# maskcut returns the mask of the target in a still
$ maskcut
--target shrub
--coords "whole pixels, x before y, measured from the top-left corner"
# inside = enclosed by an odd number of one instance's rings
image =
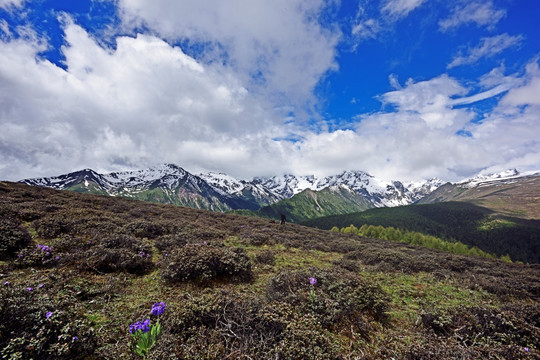
[[[46,268],[54,266],[57,264],[59,259],[56,254],[53,247],[45,245],[38,244],[35,246],[30,246],[22,250],[18,256],[15,261],[15,267],[25,267]]]
[[[134,274],[145,274],[151,271],[154,265],[150,258],[142,254],[137,254],[125,248],[109,248],[99,245],[101,246],[95,246],[87,250],[83,255],[83,260],[82,269],[89,270],[99,273],[108,273],[120,271],[123,271]]]
[[[0,260],[2,260],[14,257],[19,251],[30,243],[31,237],[27,229],[18,223],[12,220],[2,219],[0,222]]]
[[[176,234],[169,234],[161,236],[155,240],[155,247],[159,250],[163,252],[169,252],[173,249],[185,246],[189,242],[194,238],[188,233],[178,233]]]
[[[330,338],[320,326],[317,321],[313,316],[308,315],[299,319],[299,321],[291,323],[284,333],[284,338],[278,345],[276,351],[278,356],[275,358],[295,360],[313,359],[322,360],[333,360],[339,358],[339,348],[336,344],[332,342]]]
[[[288,303],[294,306],[299,313],[310,314],[315,317],[325,329],[342,328],[346,330],[354,328],[356,332],[367,336],[369,331],[369,320],[375,320],[383,322],[387,320],[388,298],[381,288],[376,284],[369,283],[358,275],[344,271],[334,270],[322,270],[312,269],[308,271],[283,272],[270,279],[267,290],[267,297],[272,300],[276,300]]]
[[[34,221],[33,225],[38,235],[43,238],[50,239],[54,238],[62,234],[69,233],[71,229],[71,224],[68,220],[61,216],[55,215],[51,215]]]
[[[96,237],[92,239],[101,246],[110,249],[122,249],[131,250],[133,253],[138,254],[144,253],[147,258],[149,254],[151,254],[152,250],[151,246],[146,244],[141,240],[132,236],[120,234],[113,234],[109,235],[105,235],[101,237]]]
[[[312,316],[299,317],[288,303],[268,302],[263,299],[221,291],[203,291],[201,295],[186,298],[175,312],[164,324],[165,332],[161,340],[165,340],[166,344],[160,343],[160,349],[163,355],[173,354],[179,358],[212,359],[236,358],[268,359],[338,359],[339,348],[329,337],[327,332],[317,323],[317,319]]]
[[[540,336],[540,331],[536,326],[526,323],[532,319],[522,319],[509,312],[502,312],[493,308],[473,307],[464,307],[455,309],[448,311],[435,311],[422,314],[422,322],[425,328],[439,336],[454,337],[460,341],[464,346],[473,346],[476,344],[481,344],[493,346],[506,345],[518,345],[524,347],[532,347]]]
[[[204,281],[217,278],[246,281],[250,281],[253,277],[250,260],[244,249],[236,248],[217,247],[204,245],[193,245],[189,244],[168,254],[168,256],[163,258],[161,269],[161,273],[163,278],[170,282],[181,282],[189,280],[197,280]]]
[[[275,254],[273,251],[269,250],[265,250],[260,254],[256,255],[256,261],[259,263],[269,265],[275,265]]]
[[[0,325],[0,341],[1,355],[3,359],[87,359],[93,352],[96,342],[93,330],[87,321],[77,316],[69,307],[53,301],[37,294],[38,290],[30,291],[18,288],[0,288],[0,311],[2,318]]]
[[[163,234],[163,228],[157,224],[149,221],[143,220],[137,220],[128,224],[124,227],[124,231],[129,234],[133,235],[140,238],[154,238],[159,236]]]

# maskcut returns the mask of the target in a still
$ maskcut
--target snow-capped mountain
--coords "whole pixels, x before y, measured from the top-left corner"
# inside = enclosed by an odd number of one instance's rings
[[[474,177],[454,183],[449,182],[439,187],[422,198],[419,203],[423,204],[454,201],[468,201],[480,204],[490,199],[494,200],[487,204],[492,207],[496,204],[502,205],[516,202],[524,193],[531,193],[521,202],[530,204],[532,199],[538,191],[537,183],[540,176],[540,171],[531,171],[521,173],[515,169],[511,169],[499,173],[489,174],[480,174]],[[521,195],[514,194],[514,189],[521,189]]]
[[[277,176],[265,179],[259,179],[264,187],[272,191],[284,199],[289,198],[298,193],[306,189],[317,191],[324,189],[331,186],[344,186],[362,195],[367,199],[376,207],[407,205],[415,202],[444,183],[442,180],[434,179],[417,183],[402,183],[398,181],[386,181],[378,179],[367,173],[362,171],[345,171],[337,175],[319,178],[315,176],[303,176],[297,177],[293,175]]]
[[[255,180],[250,182],[244,180],[240,180],[223,173],[210,172],[205,174],[199,174],[198,176],[204,180],[217,191],[226,196],[238,197],[251,199],[260,206],[264,205],[268,205],[284,199],[284,198],[264,186],[260,182]]]
[[[411,204],[428,194],[443,183],[441,180],[435,179],[418,183],[404,183],[397,181],[382,181],[363,171],[345,171],[340,174],[326,177],[285,175],[266,178],[256,178],[250,181],[241,180],[222,173],[210,173],[194,175],[174,164],[165,164],[142,170],[117,172],[101,174],[89,169],[49,178],[28,179],[20,181],[30,185],[46,186],[58,189],[114,196],[121,196],[156,202],[173,204],[222,211],[234,209],[247,209],[254,210],[292,197],[307,189],[314,191],[321,191],[328,188],[345,188],[365,198],[372,207],[397,206]]]
[[[510,181],[527,176],[534,175],[540,173],[537,171],[533,171],[520,173],[517,169],[509,169],[498,173],[480,174],[471,178],[455,183],[453,184],[469,188],[471,188],[487,184],[498,182],[506,182]]]

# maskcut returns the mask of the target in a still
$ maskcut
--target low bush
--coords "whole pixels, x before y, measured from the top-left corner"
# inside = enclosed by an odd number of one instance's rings
[[[14,220],[0,219],[0,261],[14,257],[25,247],[31,242],[31,236],[26,228],[24,227],[18,222]]]
[[[165,332],[161,340],[159,352],[152,354],[157,360],[160,355],[168,358],[172,355],[177,358],[212,359],[239,358],[266,359],[289,359],[293,360],[310,359],[337,359],[339,349],[325,330],[317,323],[317,319],[312,316],[300,317],[289,304],[277,302],[269,302],[263,299],[222,291],[207,290],[194,297],[186,297],[179,308],[164,321]]]
[[[288,303],[294,306],[298,313],[311,314],[326,329],[340,328],[344,330],[354,329],[354,331],[367,337],[369,332],[369,322],[373,320],[383,322],[387,321],[387,312],[389,308],[389,299],[379,285],[370,283],[358,275],[345,271],[335,270],[321,270],[313,269],[309,271],[303,271],[283,272],[270,279],[266,294],[269,299]]]
[[[38,245],[28,247],[22,250],[15,260],[14,265],[21,268],[29,267],[38,268],[47,268],[55,266],[58,262],[59,258],[53,247],[47,245],[37,244]]]
[[[142,252],[138,254],[126,248],[108,248],[102,245],[94,246],[82,253],[82,264],[80,265],[83,270],[89,270],[98,273],[125,272],[141,275],[149,272],[153,269],[154,265],[149,254]]]
[[[181,248],[174,250],[167,256],[162,258],[161,270],[161,274],[163,278],[170,282],[181,282],[191,280],[207,281],[215,278],[232,280],[249,281],[253,278],[251,263],[244,249],[238,248],[217,247],[206,245],[195,245],[189,244]]]
[[[87,321],[73,312],[68,304],[61,304],[39,294],[40,290],[31,288],[24,289],[5,286],[0,289],[0,311],[2,318],[0,325],[0,353],[3,359],[91,359],[96,343],[94,332]]]
[[[164,231],[162,227],[157,224],[156,223],[144,220],[137,220],[132,222],[131,222],[125,226],[123,230],[126,234],[130,234],[140,238],[150,238],[152,239],[162,235]]]
[[[158,237],[155,241],[155,247],[162,252],[169,252],[174,249],[185,246],[191,238],[190,234],[182,233],[177,234],[169,234]]]
[[[39,236],[43,238],[50,239],[57,237],[62,234],[70,233],[71,227],[71,221],[62,216],[56,215],[50,215],[34,221],[33,226]]]
[[[436,336],[453,337],[465,346],[471,347],[480,344],[494,346],[509,345],[516,344],[522,347],[532,347],[540,337],[540,329],[533,324],[529,323],[531,319],[521,318],[510,312],[504,312],[492,308],[476,307],[470,307],[466,308],[458,308],[451,311],[433,311],[427,312],[422,315],[422,323],[427,330],[433,332]],[[536,316],[538,316],[538,306],[536,309]]]
[[[270,250],[266,250],[261,253],[256,255],[256,258],[255,258],[258,263],[269,265],[275,265],[276,258],[274,252]]]

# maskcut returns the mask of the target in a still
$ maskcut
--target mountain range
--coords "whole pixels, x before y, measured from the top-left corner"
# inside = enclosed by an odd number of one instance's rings
[[[302,221],[310,218],[361,211],[372,208],[392,207],[412,204],[454,200],[468,191],[492,182],[510,182],[525,175],[514,170],[492,175],[482,175],[456,183],[447,183],[437,178],[416,182],[384,181],[362,171],[345,171],[334,176],[318,177],[314,175],[303,176],[287,175],[255,178],[249,181],[238,179],[223,173],[212,172],[195,175],[174,164],[164,164],[143,170],[116,172],[100,174],[90,169],[86,169],[58,176],[20,180],[21,183],[79,192],[124,197],[159,203],[171,204],[215,211],[226,211],[242,209],[252,211],[257,211],[259,216],[278,217],[280,212],[286,213],[292,221]]]
[[[368,208],[404,205],[414,203],[430,193],[445,182],[438,179],[413,183],[380,180],[363,171],[345,171],[337,175],[324,177],[287,175],[264,178],[255,178],[251,181],[241,180],[222,173],[208,173],[195,175],[174,164],[165,164],[142,170],[100,174],[90,169],[86,169],[58,176],[22,180],[21,183],[77,192],[126,197],[160,203],[165,203],[217,211],[224,211],[240,209],[255,210],[296,196],[309,189],[312,195],[324,190],[330,203],[334,193],[337,198],[350,198],[350,204],[358,204],[346,210],[358,211]]]

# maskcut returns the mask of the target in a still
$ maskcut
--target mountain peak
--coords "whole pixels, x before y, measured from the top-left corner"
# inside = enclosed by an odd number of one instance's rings
[[[477,186],[483,183],[509,179],[515,178],[523,176],[518,170],[514,168],[515,169],[509,169],[497,173],[493,173],[483,174],[481,173],[473,177],[456,183],[456,184],[471,187]]]

